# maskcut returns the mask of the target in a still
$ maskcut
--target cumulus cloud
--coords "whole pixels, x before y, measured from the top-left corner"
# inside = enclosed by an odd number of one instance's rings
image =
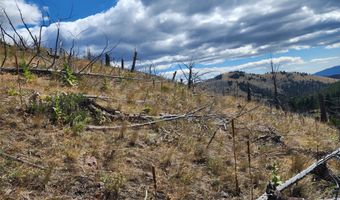
[[[279,58],[268,59],[258,60],[260,61],[249,62],[244,64],[232,66],[212,67],[206,67],[196,68],[193,70],[199,73],[199,74],[203,74],[205,75],[201,78],[211,78],[220,74],[221,74],[232,71],[239,71],[258,70],[269,71],[270,69],[270,63],[272,60],[274,64],[280,66],[280,70],[284,70],[287,66],[294,65],[299,65],[305,63],[305,61],[300,57],[277,57]],[[164,76],[168,78],[171,78],[173,73],[176,70],[173,70],[163,73],[163,77]],[[179,73],[179,78],[182,78],[183,74],[183,72],[187,73],[189,71],[187,70],[179,71],[177,70]]]
[[[27,3],[25,0],[0,0],[0,11],[1,9],[0,16],[0,24],[3,24],[4,26],[8,26],[8,20],[7,20],[3,11],[5,11],[11,20],[14,26],[21,25],[21,21],[19,12],[18,7],[21,11],[24,19],[27,24],[32,25],[37,25],[40,21],[42,16],[41,12],[38,7],[34,4]]]
[[[330,61],[339,59],[339,57],[326,57],[324,58],[320,58],[312,59],[308,62],[313,63],[326,63]]]
[[[71,22],[60,22],[61,37],[65,46],[69,46],[74,38],[77,45],[81,51],[89,47],[92,52],[99,52],[108,39],[112,45],[119,41],[119,46],[113,51],[113,57],[131,59],[134,47],[138,50],[140,59],[146,63],[152,63],[159,66],[161,70],[170,70],[173,63],[183,62],[193,59],[198,63],[205,64],[222,63],[227,60],[278,52],[282,52],[292,49],[304,49],[317,46],[326,46],[330,48],[336,48],[340,42],[340,1],[330,0],[302,0],[298,1],[294,0],[232,0],[228,1],[210,0],[179,0],[165,1],[143,0],[120,0],[115,6],[104,12]],[[52,46],[56,33],[55,23],[43,30],[44,39],[46,46]]]

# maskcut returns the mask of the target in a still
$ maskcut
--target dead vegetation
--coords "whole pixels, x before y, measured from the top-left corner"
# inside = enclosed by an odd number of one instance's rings
[[[0,160],[1,172],[1,196],[14,199],[28,197],[37,199],[42,198],[76,198],[143,199],[147,193],[148,199],[169,199],[250,199],[252,187],[254,197],[259,196],[264,190],[270,178],[273,164],[278,163],[278,173],[284,181],[316,159],[313,153],[333,150],[337,145],[337,134],[335,130],[314,120],[283,112],[231,97],[213,97],[199,92],[193,93],[184,86],[172,83],[155,84],[141,81],[92,78],[80,78],[76,86],[68,87],[61,81],[50,76],[37,76],[33,81],[23,83],[20,92],[16,83],[17,75],[1,74],[1,81],[6,83],[1,86],[1,141],[2,152],[26,162],[20,162],[4,155]],[[301,186],[299,195],[306,198],[314,197],[316,190],[320,197],[329,197],[332,183],[325,183],[326,190],[306,181],[306,185]],[[228,121],[236,117],[235,122],[235,148],[233,148],[232,128]],[[90,125],[116,127],[115,129],[85,129]],[[157,179],[157,190],[155,191],[152,166],[154,166]],[[248,139],[251,161],[251,169],[249,169],[247,143]],[[235,173],[237,174],[240,191],[235,188]],[[234,149],[237,157],[237,165],[236,172],[233,155]],[[144,127],[133,128],[131,125],[146,123]],[[105,80],[108,86],[104,93],[101,88]],[[181,116],[181,120],[164,120]],[[277,136],[284,145],[277,145]],[[304,156],[303,165],[301,159],[296,156]],[[24,105],[19,104],[22,97]],[[318,125],[318,132],[313,128]],[[43,167],[38,169],[35,165]]]

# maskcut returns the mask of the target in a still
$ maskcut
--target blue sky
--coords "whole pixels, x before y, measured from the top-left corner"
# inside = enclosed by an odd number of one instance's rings
[[[265,73],[269,68],[269,59],[272,54],[274,62],[281,65],[281,70],[313,73],[326,68],[340,64],[340,1],[330,0],[256,0],[232,0],[226,1],[186,0],[159,1],[151,0],[45,0],[1,0],[0,4],[9,14],[15,23],[19,27],[18,13],[14,2],[16,2],[23,12],[26,20],[30,23],[33,32],[37,32],[38,27],[42,20],[42,14],[47,10],[54,21],[61,18],[61,36],[63,48],[68,48],[74,39],[80,56],[89,48],[94,54],[101,51],[107,41],[111,46],[119,44],[112,53],[112,57],[117,60],[123,58],[128,61],[131,59],[133,50],[137,49],[139,53],[139,60],[138,65],[142,67],[153,64],[158,72],[169,78],[174,71],[178,69],[177,64],[193,60],[198,64],[196,68],[201,72],[211,72],[204,78],[209,78],[222,73],[235,70],[257,73]],[[53,46],[56,33],[56,24],[52,24],[43,30],[43,40],[45,46]],[[23,30],[19,30],[23,35],[28,34]],[[71,17],[67,18],[72,11]]]
[[[30,0],[26,2],[28,3],[35,4],[42,9],[47,6],[49,8],[49,12],[52,18],[55,19],[64,18],[64,21],[72,21],[90,16],[98,13],[103,12],[115,5],[116,0]]]

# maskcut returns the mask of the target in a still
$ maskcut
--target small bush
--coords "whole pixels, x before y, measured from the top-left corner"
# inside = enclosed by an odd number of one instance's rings
[[[7,92],[8,96],[15,96],[19,95],[19,92],[16,90],[12,88],[8,89]]]
[[[19,66],[23,71],[23,75],[26,81],[26,82],[30,82],[34,80],[35,76],[34,78],[34,75],[30,72],[29,67],[24,60],[19,64]]]
[[[279,169],[276,163],[274,163],[273,166],[272,171],[272,175],[271,182],[276,186],[277,186],[281,184],[282,184],[282,182],[281,178],[278,174],[278,171]]]
[[[104,78],[102,85],[100,88],[100,90],[104,92],[109,90],[109,82],[107,78]]]
[[[105,189],[105,193],[106,199],[115,198],[117,198],[121,189],[123,188],[125,184],[125,180],[124,176],[120,173],[113,172],[111,173],[106,173],[102,174],[100,179],[104,184]]]
[[[64,73],[62,77],[62,81],[65,85],[70,86],[74,86],[78,84],[77,78],[73,73],[72,69],[66,64],[64,64]]]
[[[86,98],[81,94],[57,94],[49,98],[47,98],[43,101],[36,101],[32,102],[28,107],[28,113],[35,114],[47,114],[52,123],[65,125],[68,124],[75,128],[74,132],[79,132],[87,121],[89,120],[90,116],[90,112],[86,106],[88,102]]]

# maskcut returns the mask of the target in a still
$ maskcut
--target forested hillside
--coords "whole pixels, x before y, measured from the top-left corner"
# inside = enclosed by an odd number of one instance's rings
[[[264,74],[250,74],[243,72],[236,71],[220,75],[204,82],[200,85],[203,89],[224,95],[240,96],[246,98],[248,94],[248,87],[252,97],[252,99],[271,104],[273,103],[274,86],[272,76],[270,73]],[[336,81],[335,79],[313,76],[306,73],[298,73],[278,72],[276,76],[277,78],[278,95],[282,106],[287,108],[289,100],[292,98],[303,95],[315,94],[319,91],[325,88]]]

